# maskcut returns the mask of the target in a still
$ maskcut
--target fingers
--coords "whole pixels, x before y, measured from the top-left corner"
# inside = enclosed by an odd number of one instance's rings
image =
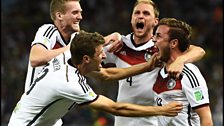
[[[120,51],[123,46],[123,43],[120,41],[115,41],[115,43],[114,41],[108,50],[108,52],[112,53],[110,52],[116,52]]]
[[[168,73],[171,79],[172,77],[174,80],[181,79],[182,79],[183,75],[181,72],[168,72]]]
[[[183,108],[183,104],[179,102],[171,102],[167,105],[170,105],[171,109],[170,107],[169,113],[165,116],[177,116],[179,112],[180,113],[181,112]]]
[[[175,60],[172,64],[168,65],[166,69],[168,73],[171,78],[176,79],[180,78],[181,74],[182,71],[184,67],[184,63],[183,62],[179,60]]]

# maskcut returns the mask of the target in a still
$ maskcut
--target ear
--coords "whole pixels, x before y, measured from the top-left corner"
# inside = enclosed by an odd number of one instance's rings
[[[90,61],[90,57],[88,55],[84,55],[82,60],[84,64],[85,63],[89,63]]]
[[[170,48],[172,49],[177,47],[178,45],[178,39],[172,39],[170,42]]]
[[[159,21],[159,18],[155,18],[154,20],[154,24],[155,26],[158,25]]]
[[[57,17],[60,21],[62,18],[62,13],[60,12],[56,12],[56,19]]]

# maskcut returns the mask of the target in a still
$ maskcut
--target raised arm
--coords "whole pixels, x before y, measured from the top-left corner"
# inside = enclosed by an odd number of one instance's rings
[[[148,72],[154,69],[156,67],[154,66],[156,61],[157,61],[157,59],[156,54],[157,56],[156,52],[148,62],[143,63],[136,65],[131,66],[133,67],[121,68],[101,68],[101,70],[99,71],[94,71],[87,74],[86,76],[91,77],[95,79],[106,80],[116,80],[123,79],[130,76],[136,75],[141,73]]]
[[[174,62],[167,67],[167,71],[171,77],[176,78],[178,78],[183,69],[184,65],[185,64],[187,63],[199,61],[205,54],[205,53],[204,49],[198,46],[190,45],[189,49],[185,51],[183,55],[179,56]]]
[[[51,50],[46,49],[43,45],[39,44],[36,44],[32,46],[30,53],[30,58],[31,66],[34,67],[40,66],[45,64],[58,55],[66,50],[70,48],[70,45],[69,45],[65,47],[60,48]]]
[[[90,107],[110,113],[114,115],[121,116],[133,117],[152,116],[156,116],[160,115],[169,116],[176,116],[182,109],[182,104],[181,104],[177,102],[171,102],[171,103],[164,106],[144,106],[132,104],[126,103],[117,103],[108,98],[101,95],[100,95],[97,100],[89,104]]]
[[[121,41],[121,37],[120,33],[116,32],[113,33],[108,35],[104,37],[105,41],[104,47],[105,46],[107,46],[105,45],[111,44],[109,49],[106,51],[111,52],[116,52],[120,50],[123,46],[123,42]]]

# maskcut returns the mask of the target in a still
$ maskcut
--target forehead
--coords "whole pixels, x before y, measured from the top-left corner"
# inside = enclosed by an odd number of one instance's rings
[[[164,25],[159,25],[156,31],[156,33],[165,34],[167,34],[168,33],[170,28],[168,27],[170,26]]]
[[[147,11],[154,12],[154,9],[152,5],[148,3],[140,3],[134,7],[134,11]]]
[[[96,47],[95,50],[95,54],[100,54],[103,50],[103,45],[100,45]]]

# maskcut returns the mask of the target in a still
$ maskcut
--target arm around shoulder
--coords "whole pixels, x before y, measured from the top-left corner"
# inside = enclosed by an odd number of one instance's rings
[[[173,63],[172,63],[167,67],[167,71],[171,77],[178,78],[179,78],[181,72],[182,72],[184,65],[184,64],[188,63],[192,63],[198,61],[204,57],[205,53],[204,49],[198,46],[190,45],[189,49],[184,52],[183,55],[178,56]]]
[[[185,62],[183,63],[190,63],[198,61],[202,59],[206,53],[204,49],[198,46],[192,45],[190,45],[189,49],[186,51],[185,52],[183,55],[178,58],[183,58],[181,59]]]

